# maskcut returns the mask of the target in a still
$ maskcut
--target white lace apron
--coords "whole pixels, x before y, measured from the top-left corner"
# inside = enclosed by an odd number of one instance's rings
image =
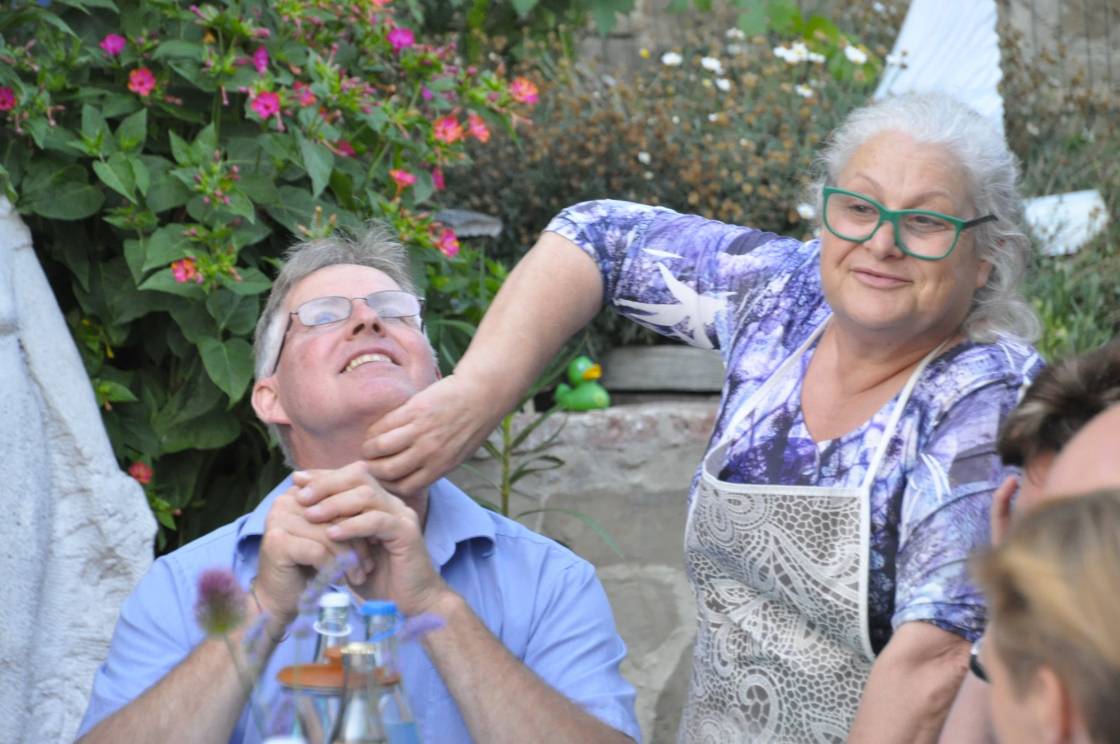
[[[845,742],[874,657],[870,644],[867,597],[868,585],[870,488],[914,386],[928,362],[941,350],[936,348],[915,369],[896,402],[862,484],[858,488],[727,483],[719,479],[731,436],[783,375],[788,373],[825,328],[825,321],[732,416],[723,437],[706,455],[699,484],[692,500],[685,532],[686,568],[697,599],[699,626],[694,652],[690,692],[678,735],[681,742]]]

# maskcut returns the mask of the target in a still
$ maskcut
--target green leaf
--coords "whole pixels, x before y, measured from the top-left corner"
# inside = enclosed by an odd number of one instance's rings
[[[20,205],[21,211],[29,211],[49,219],[68,220],[80,220],[97,213],[103,205],[105,198],[101,190],[89,184],[87,171],[79,165],[57,168],[42,162],[23,184]]]
[[[169,137],[172,154],[176,162],[181,165],[186,166],[195,164],[192,154],[190,146],[185,140],[171,130]]]
[[[147,109],[142,109],[123,119],[116,132],[116,140],[119,147],[125,151],[129,151],[140,148],[145,142],[147,134]]]
[[[219,147],[215,125],[211,123],[201,130],[196,137],[194,142],[191,147],[195,163],[206,163],[211,161],[214,153]]]
[[[113,11],[119,13],[119,10],[112,0],[55,0],[56,3],[67,5],[84,10],[88,8],[101,8]]]
[[[616,542],[597,520],[581,511],[565,508],[548,508],[534,509],[522,512],[517,515],[517,519],[539,513],[552,512],[562,513],[580,520],[596,533],[603,542],[620,558],[626,558]]]
[[[539,0],[512,0],[512,5],[520,18],[524,19],[532,10],[538,4]]]
[[[137,189],[141,195],[146,195],[150,187],[151,180],[150,175],[143,161],[131,154],[128,158],[129,164],[132,170]]]
[[[215,332],[215,323],[200,302],[189,300],[175,299],[167,309],[186,338],[193,343],[198,344],[204,339],[212,337]]]
[[[117,152],[111,155],[107,161],[93,161],[92,166],[95,173],[101,181],[133,203],[137,203],[135,195],[135,176],[128,158],[123,153]]]
[[[275,203],[279,198],[279,193],[276,187],[273,175],[262,173],[247,173],[243,171],[238,186],[242,192],[256,203],[264,205]]]
[[[317,198],[329,182],[334,160],[333,154],[323,145],[309,141],[301,134],[297,134],[303,163],[312,181],[312,198]]]
[[[178,427],[165,434],[160,441],[164,452],[171,453],[194,449],[217,449],[225,446],[234,441],[240,435],[241,429],[236,417],[227,411],[214,410],[198,418],[191,420],[189,426]]]
[[[294,236],[300,235],[299,225],[310,225],[316,202],[306,190],[290,186],[281,186],[278,190],[278,200],[274,203],[265,205],[266,210],[270,216],[286,228]]]
[[[90,265],[89,254],[85,247],[77,241],[69,240],[62,240],[60,246],[62,260],[71,271],[82,287],[84,291],[88,292],[90,288]]]
[[[139,285],[141,282],[145,273],[143,269],[143,265],[146,254],[145,241],[136,239],[126,239],[123,245],[125,259],[134,282]]]
[[[142,108],[142,104],[139,102],[138,97],[131,93],[120,92],[122,93],[107,93],[102,95],[100,105],[102,114],[106,119],[110,119],[133,113]]]
[[[272,283],[264,273],[253,267],[238,268],[240,280],[226,275],[221,275],[221,283],[237,295],[250,296],[260,294],[271,289]]]
[[[153,55],[153,59],[178,58],[184,58],[197,61],[201,61],[203,53],[203,48],[200,43],[176,39],[161,42]]]
[[[206,302],[206,307],[211,317],[216,321],[220,331],[228,331],[237,335],[248,335],[254,330],[259,311],[259,304],[254,297],[239,295],[222,287],[208,295]]]
[[[434,191],[434,185],[432,181],[430,172],[426,170],[420,170],[416,173],[417,179],[412,188],[412,195],[413,203],[417,205],[421,204],[427,200]]]
[[[184,235],[186,225],[176,223],[163,226],[144,239],[145,259],[141,268],[144,273],[156,268],[168,266],[171,262],[182,259],[191,253],[192,243],[190,239]]]
[[[229,397],[231,404],[240,400],[252,377],[253,369],[252,347],[244,340],[239,338],[231,338],[224,342],[212,337],[203,337],[197,342],[204,366],[212,381]]]
[[[137,401],[136,396],[125,386],[113,381],[101,379],[95,379],[90,381],[93,383],[98,405],[104,407],[107,402],[133,402]]]
[[[81,128],[80,133],[83,139],[92,144],[93,150],[91,154],[104,155],[115,150],[115,142],[104,117],[99,109],[86,103],[81,110]]]
[[[743,11],[737,16],[737,25],[748,37],[765,34],[768,29],[769,21],[764,0],[750,0],[750,2],[742,5]]]
[[[767,4],[767,12],[770,27],[777,33],[788,36],[800,35],[804,24],[800,9],[796,3],[791,0],[769,0]]]
[[[145,195],[145,205],[154,212],[158,213],[182,206],[188,202],[192,195],[189,189],[173,176],[169,175],[164,175],[154,178]]]

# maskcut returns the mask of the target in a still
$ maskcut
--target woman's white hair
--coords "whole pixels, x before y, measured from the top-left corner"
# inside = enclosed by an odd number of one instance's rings
[[[1038,337],[1042,325],[1021,291],[1032,248],[1023,226],[1022,200],[1017,190],[1018,164],[999,131],[970,107],[945,94],[922,93],[889,98],[853,111],[829,138],[818,159],[819,177],[811,185],[811,196],[821,213],[821,188],[834,184],[856,151],[871,138],[888,131],[901,132],[921,143],[939,145],[950,151],[963,168],[969,183],[969,198],[977,216],[993,214],[999,219],[969,229],[979,256],[993,267],[988,280],[975,294],[962,328],[966,335],[976,342],[992,342],[1003,336],[1031,342]]]

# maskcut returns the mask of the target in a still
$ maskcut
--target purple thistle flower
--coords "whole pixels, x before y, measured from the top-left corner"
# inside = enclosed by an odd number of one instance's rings
[[[320,596],[332,585],[342,582],[347,571],[357,567],[360,562],[356,553],[352,550],[323,567],[310,582],[300,598],[300,614],[309,613],[316,615]]]
[[[200,575],[198,583],[198,597],[194,609],[196,619],[202,629],[209,635],[225,635],[239,626],[245,618],[245,594],[231,572],[227,569],[216,568],[205,571]]]

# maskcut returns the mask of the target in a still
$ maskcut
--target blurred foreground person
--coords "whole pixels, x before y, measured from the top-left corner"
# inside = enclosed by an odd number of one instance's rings
[[[973,661],[973,670],[989,680],[995,733],[1000,744],[1102,744],[1120,742],[1120,593],[1116,590],[1120,569],[1120,490],[1109,490],[1044,504],[1014,523],[1003,543],[975,561],[975,573],[988,601],[991,622],[982,647]]]
[[[1109,436],[1107,421],[1103,430],[1094,419],[1109,407],[1120,402],[1120,342],[1114,341],[1100,348],[1061,361],[1044,369],[1027,390],[1019,404],[1004,422],[998,442],[998,450],[1004,464],[1020,467],[1020,474],[1008,477],[993,496],[991,537],[993,546],[1001,542],[1013,515],[1019,517],[1049,499],[1062,494],[1047,487],[1056,459],[1065,451],[1063,470],[1073,481],[1057,484],[1061,490],[1079,494],[1088,489],[1076,479],[1090,477],[1095,472],[1104,480],[1081,481],[1090,488],[1111,484],[1120,486],[1120,458],[1101,459],[1097,451],[1107,438],[1120,442],[1120,427]],[[941,744],[961,744],[994,742],[989,713],[989,686],[974,675],[966,675],[940,737]],[[1076,447],[1066,447],[1085,427],[1090,434]],[[1101,467],[1112,469],[1111,478]]]

